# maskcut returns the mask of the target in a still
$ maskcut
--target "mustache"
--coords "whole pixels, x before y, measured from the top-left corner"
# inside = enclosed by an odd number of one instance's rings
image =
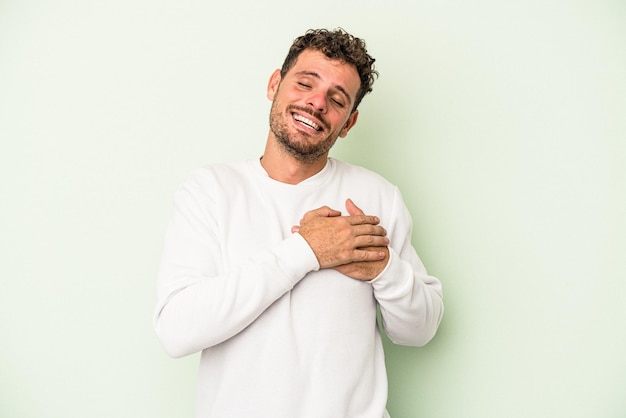
[[[303,107],[295,105],[290,105],[287,107],[287,111],[291,113],[294,110],[311,115],[312,116],[318,120],[326,130],[330,129],[328,125],[328,124],[320,113],[313,110],[307,107]]]

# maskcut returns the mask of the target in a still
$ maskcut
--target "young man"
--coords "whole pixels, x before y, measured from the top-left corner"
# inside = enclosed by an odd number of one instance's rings
[[[379,306],[384,330],[394,343],[421,346],[433,338],[443,314],[441,282],[428,275],[411,244],[411,219],[397,188],[373,172],[329,158],[328,153],[338,137],[344,137],[357,121],[359,101],[370,91],[376,73],[363,41],[342,31],[311,30],[295,40],[281,69],[271,75],[266,94],[272,102],[269,132],[264,153],[260,159],[210,166],[195,171],[179,188],[166,238],[159,280],[155,328],[167,352],[174,358],[202,351],[197,392],[197,417],[314,418],[382,418],[386,415],[387,382],[382,343],[376,321]]]

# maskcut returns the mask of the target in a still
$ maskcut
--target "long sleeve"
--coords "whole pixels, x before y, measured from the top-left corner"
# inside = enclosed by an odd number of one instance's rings
[[[374,295],[380,307],[381,316],[385,332],[394,343],[403,345],[422,346],[433,338],[441,321],[443,314],[442,286],[439,280],[429,275],[414,249],[411,242],[412,221],[399,193],[396,191],[391,220],[392,224],[388,226],[391,240],[389,261],[384,271],[371,282],[374,289]]]
[[[157,307],[154,320],[154,327],[166,351],[173,357],[181,357],[217,344],[235,335],[251,323],[267,308],[290,289],[309,272],[319,267],[312,251],[303,238],[296,233],[270,248],[251,254],[241,254],[241,263],[235,267],[224,267],[220,233],[222,233],[214,215],[220,205],[211,196],[206,184],[201,182],[202,174],[197,173],[182,185],[176,194],[172,216],[167,230],[157,288]],[[238,217],[239,213],[232,213],[232,217]]]

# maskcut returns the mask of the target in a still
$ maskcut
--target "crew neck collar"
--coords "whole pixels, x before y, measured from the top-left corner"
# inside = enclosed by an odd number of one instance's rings
[[[270,177],[262,165],[260,159],[249,160],[257,174],[267,181],[280,185],[295,187],[307,187],[311,186],[320,187],[330,177],[335,165],[335,161],[330,156],[327,160],[325,165],[322,170],[310,177],[296,184],[292,184],[281,182]]]

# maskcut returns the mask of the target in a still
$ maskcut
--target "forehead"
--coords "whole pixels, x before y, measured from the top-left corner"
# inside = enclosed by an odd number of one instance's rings
[[[328,58],[324,53],[316,50],[306,49],[298,57],[293,67],[288,71],[287,76],[291,75],[306,74],[315,74],[321,81],[341,87],[351,94],[354,99],[360,87],[360,78],[354,65],[345,62],[340,60]]]

